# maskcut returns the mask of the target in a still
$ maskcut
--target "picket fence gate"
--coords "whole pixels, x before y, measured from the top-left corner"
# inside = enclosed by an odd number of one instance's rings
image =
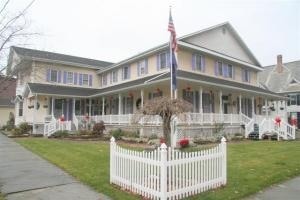
[[[110,183],[118,185],[124,189],[143,196],[143,197],[151,199],[159,199],[163,200],[172,199],[180,199],[200,193],[207,190],[219,187],[226,184],[227,178],[227,154],[226,139],[223,137],[220,144],[213,148],[196,152],[182,152],[162,144],[158,149],[150,152],[140,152],[123,148],[117,145],[114,138],[112,136],[110,144]]]

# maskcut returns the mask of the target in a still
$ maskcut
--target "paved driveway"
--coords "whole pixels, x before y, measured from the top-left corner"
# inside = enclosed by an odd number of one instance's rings
[[[92,190],[88,187],[78,182],[72,177],[62,170],[27,150],[9,138],[0,133],[0,190],[5,196],[6,200],[61,200],[105,200],[109,198]]]

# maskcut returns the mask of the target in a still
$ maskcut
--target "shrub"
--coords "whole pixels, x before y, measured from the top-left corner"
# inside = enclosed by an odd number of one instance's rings
[[[128,137],[139,138],[139,132],[137,131],[122,131],[124,136]]]
[[[189,143],[189,139],[185,138],[184,138],[180,140],[179,143],[180,147],[183,148],[188,147]]]
[[[13,113],[11,111],[9,114],[9,118],[7,122],[7,127],[5,128],[9,131],[11,130],[15,127],[14,123],[15,125],[15,118]]]
[[[61,138],[65,137],[69,135],[69,132],[66,130],[61,130],[57,131],[51,135],[56,138]]]
[[[117,140],[120,140],[123,135],[123,133],[121,129],[115,129],[117,130],[113,130],[109,133]]]
[[[93,133],[91,131],[84,129],[80,129],[82,130],[79,130],[78,134],[81,135],[90,135]]]
[[[20,124],[19,123],[19,128],[21,132],[21,134],[26,134],[30,131],[32,130],[32,126],[27,123],[28,122],[24,122]]]
[[[93,132],[92,133],[96,135],[102,135],[104,130],[105,130],[105,126],[103,121],[98,122],[100,123],[95,123],[93,127]]]
[[[149,140],[158,139],[158,136],[156,134],[152,134],[149,138]]]
[[[11,130],[11,134],[15,136],[23,135],[22,134],[21,129],[19,128],[14,128]]]

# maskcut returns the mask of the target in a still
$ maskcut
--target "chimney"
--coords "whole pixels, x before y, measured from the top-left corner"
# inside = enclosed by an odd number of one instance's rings
[[[282,56],[283,55],[277,55],[277,64],[276,68],[278,73],[282,73],[283,71]]]

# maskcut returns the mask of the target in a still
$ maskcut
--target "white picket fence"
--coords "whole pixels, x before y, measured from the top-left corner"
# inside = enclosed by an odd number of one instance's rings
[[[57,120],[53,117],[51,121],[49,123],[45,123],[44,126],[44,136],[50,136],[55,132],[59,130],[66,130],[71,131],[71,127],[72,121],[63,121]]]
[[[182,152],[169,147],[168,149],[164,143],[156,150],[149,152],[139,152],[122,148],[115,143],[115,140],[112,136],[110,146],[110,183],[118,185],[125,189],[149,199],[159,199],[163,200],[172,199],[180,199],[200,193],[207,190],[219,187],[226,184],[227,178],[227,154],[226,139],[222,138],[221,143],[217,146],[213,148],[196,152]]]

